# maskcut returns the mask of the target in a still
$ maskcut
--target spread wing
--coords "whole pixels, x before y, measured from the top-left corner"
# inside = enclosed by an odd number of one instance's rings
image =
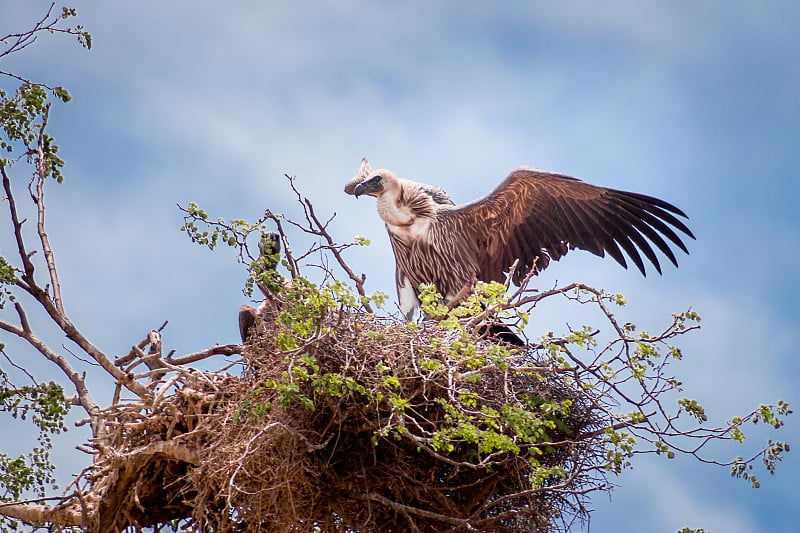
[[[693,234],[678,217],[687,217],[681,210],[665,201],[645,195],[595,186],[568,176],[531,169],[516,169],[486,197],[445,212],[444,224],[467,238],[477,254],[480,267],[479,279],[486,281],[503,281],[511,265],[518,259],[513,281],[519,284],[532,267],[539,271],[547,267],[551,259],[558,260],[573,248],[583,249],[602,257],[607,253],[627,269],[626,255],[645,276],[645,258],[661,273],[661,267],[655,248],[677,266],[677,260],[670,244],[689,253],[677,231],[694,238]]]

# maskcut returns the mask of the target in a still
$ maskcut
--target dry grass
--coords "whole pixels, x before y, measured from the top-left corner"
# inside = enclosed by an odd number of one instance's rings
[[[287,323],[267,323],[245,348],[245,369],[242,375],[191,371],[181,373],[173,392],[143,411],[139,404],[119,405],[108,414],[113,434],[103,458],[96,464],[93,491],[108,518],[99,530],[121,528],[126,524],[151,525],[182,518],[184,530],[243,531],[413,531],[548,531],[582,512],[582,495],[603,485],[594,468],[601,461],[604,450],[600,428],[607,424],[591,398],[533,348],[513,355],[505,349],[430,325],[420,328],[375,319],[362,312],[341,308],[321,313],[315,331],[303,338]]]

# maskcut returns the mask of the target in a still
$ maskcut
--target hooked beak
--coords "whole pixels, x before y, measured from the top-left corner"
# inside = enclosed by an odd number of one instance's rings
[[[356,185],[356,186],[354,190],[354,196],[357,198],[366,192],[366,188],[363,182]]]
[[[356,197],[363,195],[379,196],[384,189],[381,176],[373,176],[355,186],[353,193]]]

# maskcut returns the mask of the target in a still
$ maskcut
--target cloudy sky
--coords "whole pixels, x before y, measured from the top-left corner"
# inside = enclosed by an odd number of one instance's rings
[[[50,123],[67,162],[66,183],[49,191],[51,233],[61,269],[67,309],[91,339],[110,354],[120,354],[168,319],[165,342],[180,353],[237,340],[235,313],[242,302],[243,269],[227,251],[209,253],[190,243],[178,229],[182,221],[176,205],[196,201],[214,216],[257,219],[265,208],[297,214],[283,175],[289,173],[322,214],[337,214],[330,228],[341,241],[365,234],[374,244],[349,256],[354,269],[367,274],[369,289],[393,293],[393,258],[372,200],[346,197],[341,190],[363,156],[403,177],[443,186],[458,203],[486,194],[512,167],[527,165],[570,174],[590,182],[662,197],[686,210],[696,237],[679,267],[648,278],[587,254],[573,253],[541,276],[541,286],[578,281],[624,293],[631,302],[623,318],[655,331],[674,313],[691,307],[703,315],[703,330],[682,341],[686,358],[675,371],[718,423],[757,405],[783,399],[798,405],[796,339],[800,314],[800,290],[794,279],[800,254],[800,217],[797,212],[800,117],[800,8],[790,1],[745,2],[612,0],[605,2],[399,2],[342,0],[314,2],[108,2],[88,0],[79,4],[80,21],[95,37],[95,48],[87,53],[68,37],[43,37],[35,47],[1,62],[0,69],[69,88],[74,101],[55,108]],[[619,478],[613,496],[595,498],[592,532],[675,531],[686,525],[721,533],[787,532],[796,529],[798,458],[790,453],[774,477],[763,474],[759,491],[729,477],[727,469],[648,456]],[[27,28],[50,4],[36,0],[4,0],[0,13],[0,35]],[[798,443],[800,422],[793,417],[778,434],[754,433],[745,446],[720,448],[721,459],[748,453],[769,436]],[[534,316],[534,335],[570,322],[570,316]],[[62,480],[79,469],[66,458]],[[0,251],[7,251],[8,239],[0,236]]]

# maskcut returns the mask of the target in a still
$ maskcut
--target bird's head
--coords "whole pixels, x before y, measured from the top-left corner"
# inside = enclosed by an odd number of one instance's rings
[[[376,197],[380,196],[399,181],[390,171],[384,169],[380,169],[373,172],[363,181],[357,185],[354,190],[354,194],[357,198],[362,195],[368,195]]]
[[[349,195],[353,195],[355,187],[366,179],[372,174],[372,170],[371,166],[366,158],[362,158],[361,163],[355,175],[345,184],[344,192]]]

